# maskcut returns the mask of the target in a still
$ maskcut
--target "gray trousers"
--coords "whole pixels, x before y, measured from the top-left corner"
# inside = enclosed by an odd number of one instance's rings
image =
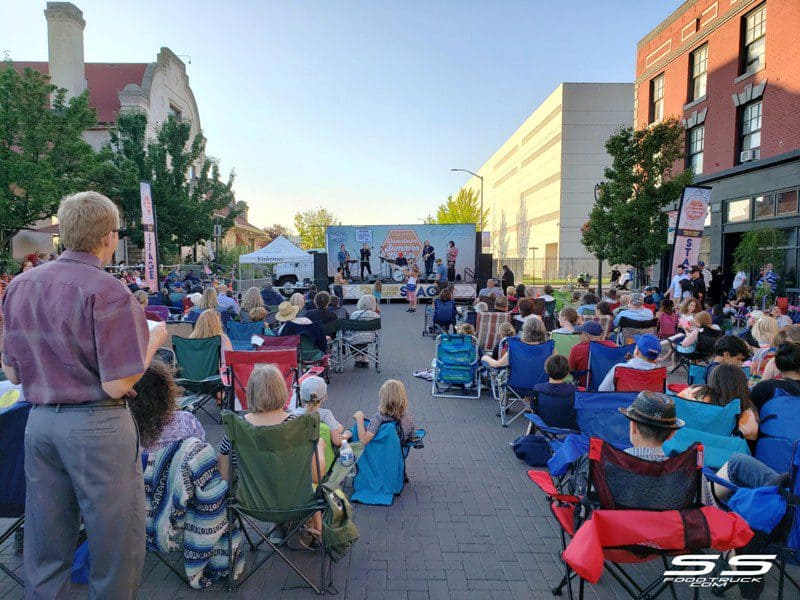
[[[67,409],[35,405],[30,413],[25,433],[25,471],[27,488],[25,516],[24,553],[25,592],[28,599],[51,599],[64,597],[70,588],[69,576],[82,516],[87,533],[90,557],[90,577],[89,594],[91,598],[126,599],[136,597],[145,556],[145,497],[137,430],[128,407],[106,407]]]

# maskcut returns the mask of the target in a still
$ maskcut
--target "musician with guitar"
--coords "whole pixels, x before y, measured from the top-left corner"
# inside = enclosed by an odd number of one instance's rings
[[[435,254],[435,250],[433,246],[431,246],[429,241],[425,239],[422,251],[422,257],[424,262],[425,274],[426,278],[429,278],[434,271]]]
[[[340,247],[340,251],[337,253],[337,257],[340,268],[341,267],[345,277],[350,278],[351,276],[350,268],[350,264],[358,261],[350,258],[350,253],[346,249],[345,245],[343,243]]]

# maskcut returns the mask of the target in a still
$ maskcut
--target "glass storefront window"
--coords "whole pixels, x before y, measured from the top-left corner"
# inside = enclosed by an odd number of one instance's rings
[[[777,193],[777,214],[780,215],[796,213],[798,212],[798,192],[795,190],[792,191]]]
[[[750,219],[750,198],[746,199],[738,200],[728,202],[727,208],[726,223],[738,222],[747,221]]]
[[[775,214],[775,197],[771,195],[764,196],[758,196],[754,198],[754,207],[755,219],[766,218],[772,218]]]

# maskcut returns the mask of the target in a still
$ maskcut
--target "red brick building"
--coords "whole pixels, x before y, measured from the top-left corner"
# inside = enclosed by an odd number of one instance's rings
[[[800,25],[800,0],[688,0],[638,43],[633,119],[639,128],[667,116],[678,116],[686,128],[686,166],[694,169],[696,183],[713,187],[710,217],[707,223],[705,253],[707,263],[722,264],[731,279],[732,254],[744,231],[766,225],[778,227],[786,233],[784,273],[790,288],[797,285],[800,238],[800,215],[797,197],[800,189]]]

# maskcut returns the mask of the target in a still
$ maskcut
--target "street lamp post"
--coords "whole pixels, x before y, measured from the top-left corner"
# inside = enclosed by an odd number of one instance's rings
[[[451,168],[451,172],[464,172],[470,174],[475,177],[479,179],[481,183],[480,200],[480,228],[481,234],[483,234],[484,228],[484,221],[483,223],[484,215],[483,203],[484,193],[483,191],[484,187],[484,178],[476,173],[472,171],[466,169],[456,168]]]
[[[602,267],[603,259],[598,256],[598,277],[597,292],[597,296],[602,302]],[[594,187],[594,197],[596,203],[599,199],[600,192],[602,188],[600,183],[596,183]]]

